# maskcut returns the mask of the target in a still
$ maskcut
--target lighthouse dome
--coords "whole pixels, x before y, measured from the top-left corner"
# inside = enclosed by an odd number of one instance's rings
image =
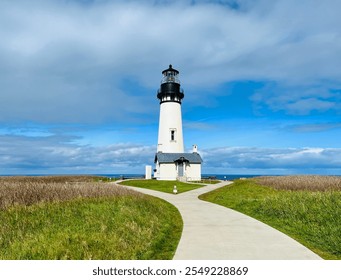
[[[161,84],[166,83],[176,83],[180,84],[179,78],[178,77],[179,71],[175,69],[173,69],[171,64],[170,64],[168,69],[162,71],[163,77],[161,81]]]
[[[180,87],[180,82],[178,77],[179,71],[173,68],[171,64],[170,64],[168,69],[162,71],[163,77],[161,81],[161,85],[159,91],[158,89],[157,97],[160,101],[160,103],[169,102],[174,102],[182,104],[181,103],[181,101],[184,97],[184,93],[182,89]]]

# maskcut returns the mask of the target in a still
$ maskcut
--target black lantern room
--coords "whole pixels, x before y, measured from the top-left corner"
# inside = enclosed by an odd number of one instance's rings
[[[175,69],[172,68],[172,65],[169,65],[169,68],[163,71],[162,70],[163,77],[161,81],[161,85],[159,90],[158,91],[157,97],[160,101],[160,104],[166,102],[176,102],[181,104],[181,101],[184,97],[184,93],[182,89],[180,87],[180,82],[178,77],[179,71]]]

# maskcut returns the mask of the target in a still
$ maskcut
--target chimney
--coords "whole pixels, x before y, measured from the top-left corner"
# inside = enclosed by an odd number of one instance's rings
[[[193,147],[193,153],[197,153],[198,152],[198,148],[196,144],[194,144]]]

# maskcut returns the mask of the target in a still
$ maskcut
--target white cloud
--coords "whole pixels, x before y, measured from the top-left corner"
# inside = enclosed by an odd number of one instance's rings
[[[110,110],[108,105],[125,103],[135,110],[136,93],[128,92],[121,86],[128,75],[154,93],[159,82],[160,67],[166,67],[170,61],[179,68],[187,88],[198,86],[211,86],[230,81],[245,79],[284,82],[295,85],[319,83],[325,86],[326,81],[333,81],[339,87],[341,74],[338,59],[341,48],[340,29],[341,21],[338,12],[341,8],[341,2],[332,0],[326,1],[282,1],[224,1],[226,5],[216,4],[222,1],[196,1],[196,5],[191,5],[191,1],[82,1],[82,5],[73,1],[1,1],[0,6],[1,65],[0,70],[1,104],[7,104],[1,107],[3,119],[19,118],[41,122],[48,114],[53,121],[79,121],[92,119],[105,120],[124,120],[133,110],[119,113]],[[297,99],[289,106],[277,106],[292,113],[301,111],[305,93],[297,93]],[[320,95],[314,101],[315,107],[325,109],[335,107],[329,100],[321,100]],[[283,92],[275,93],[279,99],[286,96]],[[143,99],[136,101],[139,105]]]
[[[295,125],[289,126],[288,128],[296,132],[300,132],[304,133],[309,132],[320,132],[332,130],[336,129],[341,128],[341,123],[315,123],[313,124]]]
[[[212,172],[213,170],[225,173],[238,170],[243,170],[245,174],[256,170],[262,174],[275,174],[279,172],[284,173],[318,173],[327,174],[331,171],[337,172],[337,174],[341,174],[341,149],[321,148],[267,148],[245,147],[227,147],[223,148],[216,148],[203,151],[203,156],[206,167]]]
[[[339,84],[332,83],[328,85],[315,84],[303,85],[284,84],[272,83],[268,83],[268,84],[256,92],[251,98],[254,103],[256,111],[261,111],[265,108],[271,109],[273,111],[283,111],[293,115],[309,115],[312,111],[321,112],[331,111],[340,112],[341,96],[341,92],[338,90],[333,90],[333,88],[341,88],[341,83]]]
[[[154,147],[137,144],[120,144],[96,146],[79,145],[81,139],[63,135],[59,131],[72,130],[66,124],[74,123],[87,125],[110,124],[120,134],[119,128],[128,124],[146,124],[157,120],[158,105],[155,95],[160,79],[160,72],[170,63],[180,70],[182,84],[186,90],[197,93],[187,97],[192,105],[213,106],[215,96],[223,97],[224,92],[211,90],[224,83],[243,80],[257,81],[266,85],[251,97],[256,112],[263,113],[267,110],[303,116],[313,113],[333,113],[337,118],[341,111],[341,69],[339,65],[339,58],[341,51],[341,18],[339,14],[341,2],[337,0],[318,1],[304,0],[300,1],[286,0],[269,1],[261,0],[212,1],[208,0],[192,1],[108,1],[104,0],[64,1],[51,0],[13,1],[5,0],[0,2],[0,122],[3,135],[7,127],[14,126],[7,136],[1,135],[0,160],[1,172],[43,171],[64,172],[72,171],[87,172],[118,170],[140,170],[140,166],[153,160]],[[275,168],[283,170],[325,170],[333,168],[340,169],[340,149],[313,150],[308,148],[283,149],[239,148],[203,149],[206,170],[266,170]],[[311,121],[290,128],[300,132],[324,131],[333,120],[321,120],[322,126],[316,125]],[[211,129],[213,123],[206,120],[194,122],[192,118],[183,123],[189,129]],[[48,128],[33,132],[25,129],[29,122],[48,125],[61,124],[58,133]],[[206,88],[210,88],[210,96],[203,97]],[[24,127],[19,133],[18,127]]]
[[[139,145],[140,144],[120,143],[98,147],[86,145],[78,145],[73,142],[77,139],[71,136],[65,136],[31,137],[19,135],[17,136],[1,135],[0,138],[2,144],[0,148],[0,174],[12,174],[67,173],[91,173],[95,174],[112,173],[143,173],[144,165],[153,163],[155,150],[155,147]]]
[[[307,99],[302,99],[295,102],[287,105],[287,110],[288,108],[289,113],[301,115],[302,114],[309,114],[312,110],[316,110],[320,112],[323,112],[333,108],[337,105],[333,102],[325,101],[314,98],[309,98]]]
[[[32,137],[20,135],[12,136],[3,134],[0,138],[1,145],[0,150],[0,174],[4,174],[75,173],[90,173],[94,174],[113,173],[136,173],[143,174],[145,165],[153,165],[154,157],[156,150],[154,145],[147,146],[136,143],[117,143],[109,145],[96,146],[76,144],[77,138],[65,135],[41,136]],[[322,148],[318,147],[304,148],[267,148],[245,147],[220,147],[222,148],[203,149],[199,151],[204,160],[203,173],[212,173],[217,174],[222,173],[234,173],[283,174],[298,173],[341,174],[341,148]]]

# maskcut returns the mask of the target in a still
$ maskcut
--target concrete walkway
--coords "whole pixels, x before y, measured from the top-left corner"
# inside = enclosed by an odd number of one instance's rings
[[[199,195],[226,185],[233,182],[221,182],[220,184],[208,185],[202,188],[175,195],[141,188],[129,187],[128,188],[166,200],[176,206],[179,210],[182,216],[184,224],[183,232],[177,249],[174,258],[176,260],[198,260],[202,259],[207,260],[304,260],[321,259],[320,257],[299,243],[282,233],[265,224],[245,215],[230,209],[211,203],[197,199]]]

